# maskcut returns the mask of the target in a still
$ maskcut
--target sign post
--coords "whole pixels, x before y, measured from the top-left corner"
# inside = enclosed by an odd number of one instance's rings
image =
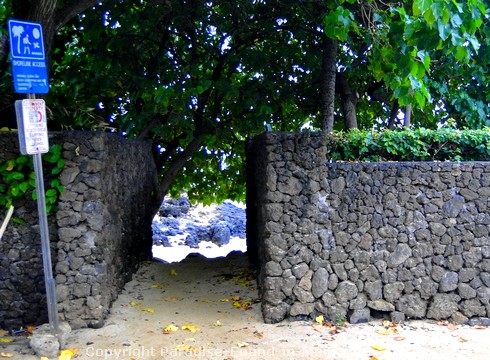
[[[9,20],[9,32],[11,48],[12,66],[15,92],[28,94],[28,99],[15,101],[20,148],[21,153],[25,155],[32,155],[36,181],[37,197],[37,202],[41,240],[44,273],[48,310],[49,324],[59,339],[60,337],[59,318],[58,318],[55,281],[53,277],[49,233],[47,218],[41,154],[49,151],[46,113],[44,100],[34,98],[36,93],[47,93],[49,88],[41,24],[17,20]]]

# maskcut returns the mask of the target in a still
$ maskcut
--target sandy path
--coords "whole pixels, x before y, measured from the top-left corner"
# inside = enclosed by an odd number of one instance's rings
[[[332,328],[303,321],[269,325],[263,324],[254,281],[247,278],[247,260],[245,255],[235,255],[225,258],[209,260],[193,256],[178,264],[166,264],[154,262],[144,264],[115,302],[105,326],[100,329],[82,329],[73,331],[69,339],[69,347],[80,349],[74,359],[172,359],[176,358],[193,359],[292,359],[393,359],[445,359],[490,359],[490,328],[480,329],[464,326],[444,326],[429,322],[411,321],[398,326],[395,334],[390,326],[387,336],[377,332],[387,330],[381,321],[338,328],[339,333],[331,334]],[[25,342],[17,341],[10,344],[0,344],[0,351],[13,354],[13,359],[40,359],[30,354]],[[165,334],[164,330],[173,323],[179,330]],[[386,349],[381,351],[373,349],[374,344]]]

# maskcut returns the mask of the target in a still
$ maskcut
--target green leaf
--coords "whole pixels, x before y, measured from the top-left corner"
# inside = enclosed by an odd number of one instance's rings
[[[460,27],[463,23],[463,22],[460,15],[458,14],[453,14],[453,16],[451,18],[451,25],[454,27]]]
[[[29,183],[27,182],[23,182],[19,184],[19,189],[24,193],[28,190],[29,186]]]
[[[45,197],[56,197],[57,195],[57,194],[56,190],[52,189],[48,189],[50,190],[47,190],[45,195],[47,196]]]
[[[452,28],[448,25],[450,24],[446,23],[439,21],[438,23],[438,27],[439,37],[444,41],[448,39],[451,34]]]
[[[428,9],[424,14],[423,16],[425,20],[429,26],[431,28],[432,28],[436,21],[436,18],[433,13],[432,9]]]
[[[10,192],[14,197],[18,197],[19,195],[19,187],[15,186],[10,188]]]
[[[413,3],[412,9],[414,17],[415,16],[419,16],[423,14],[428,10],[429,10],[433,2],[432,0],[414,0]]]

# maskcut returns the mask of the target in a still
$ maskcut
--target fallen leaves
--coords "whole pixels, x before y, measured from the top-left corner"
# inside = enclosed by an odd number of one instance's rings
[[[377,331],[378,334],[383,335],[394,335],[398,334],[398,324],[396,324],[390,321],[383,321],[383,323],[384,329],[380,330]]]
[[[185,324],[180,327],[181,330],[185,330],[189,331],[193,333],[201,331],[200,330],[200,328],[192,324]],[[170,334],[175,332],[179,330],[179,327],[174,324],[169,324],[168,326],[164,328],[163,333],[166,334]]]
[[[176,270],[174,269],[172,269],[169,271],[169,275],[172,276],[177,276],[178,274]]]
[[[173,324],[169,324],[168,326],[164,328],[163,333],[165,334],[169,334],[179,330],[179,328]]]
[[[379,344],[374,344],[376,345],[372,345],[371,348],[377,351],[382,351],[387,350],[387,347],[384,346]]]
[[[181,328],[183,330],[187,330],[193,333],[195,332],[199,332],[200,330],[201,329],[192,324],[184,324],[186,325],[182,325]]]
[[[228,274],[222,275],[223,278],[228,281],[232,283],[238,284],[246,287],[249,286],[253,285],[252,283],[255,279],[255,275],[251,272],[249,270],[245,270],[237,274]]]
[[[196,347],[191,346],[187,344],[180,344],[175,347],[176,351],[177,350],[186,352],[197,353],[201,351],[202,350]]]
[[[131,307],[136,307],[142,305],[142,303],[141,302],[137,302],[133,300],[131,300],[129,304]]]
[[[233,307],[234,307],[241,310],[248,310],[252,309],[253,299],[242,299],[238,296],[234,296],[230,299],[233,301]]]
[[[70,349],[62,350],[61,349],[60,354],[58,360],[71,360],[79,351],[79,349],[77,348],[68,348]]]
[[[334,341],[334,336],[343,330],[341,329],[345,327],[349,324],[347,322],[343,322],[341,326],[339,323],[335,323],[332,321],[327,321],[323,315],[318,315],[320,316],[315,317],[315,323],[311,326],[315,331],[321,334],[323,341]]]
[[[472,329],[482,330],[489,329],[489,327],[481,325],[474,325],[476,326],[472,326]]]
[[[13,354],[11,353],[1,352],[0,355],[0,357],[5,358],[9,358],[13,357]]]
[[[456,324],[450,323],[447,321],[440,321],[436,323],[438,324],[436,325],[440,326],[444,326],[448,328],[450,330],[457,330],[458,326]]]

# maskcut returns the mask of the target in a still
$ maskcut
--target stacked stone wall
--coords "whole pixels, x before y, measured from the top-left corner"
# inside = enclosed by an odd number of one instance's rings
[[[74,132],[50,133],[50,144],[61,144],[63,149],[62,156],[65,161],[65,167],[59,177],[64,188],[59,200],[57,211],[48,217],[54,277],[56,281],[58,308],[60,319],[69,322],[73,328],[86,327],[98,327],[102,325],[113,301],[124,284],[128,281],[140,262],[151,257],[152,194],[156,189],[156,171],[149,144],[126,140],[109,133]],[[31,324],[38,324],[47,320],[44,282],[36,201],[22,199],[16,201],[14,217],[24,220],[24,224],[10,223],[0,245],[0,328],[10,328]],[[17,133],[5,133],[0,135],[0,157],[5,160],[19,156]],[[48,163],[43,162],[45,188],[51,180]]]
[[[265,322],[273,323],[288,318],[312,317],[322,313],[332,319],[345,318],[354,323],[380,316],[399,321],[409,318],[448,319],[457,322],[489,323],[490,309],[490,162],[453,163],[447,162],[327,163],[324,137],[320,134],[267,133],[255,138],[248,152],[253,193],[247,197],[254,200],[254,219],[248,219],[256,228],[254,242],[259,265],[259,288]]]

